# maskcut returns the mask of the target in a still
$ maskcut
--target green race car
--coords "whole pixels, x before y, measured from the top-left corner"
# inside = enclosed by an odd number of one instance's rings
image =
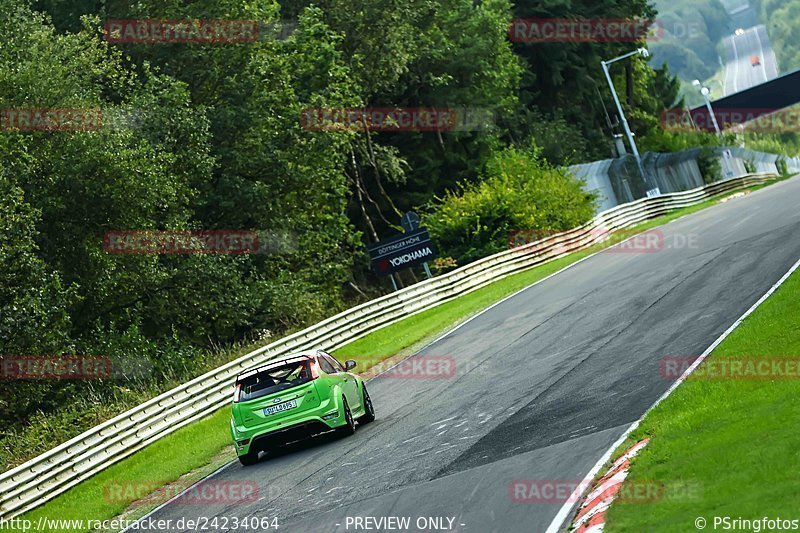
[[[333,430],[349,436],[355,432],[356,420],[360,425],[374,421],[374,410],[363,379],[349,371],[357,365],[353,360],[346,361],[344,366],[324,351],[287,356],[244,372],[237,377],[232,407],[231,432],[239,460],[245,466],[256,463],[260,452],[313,435]]]

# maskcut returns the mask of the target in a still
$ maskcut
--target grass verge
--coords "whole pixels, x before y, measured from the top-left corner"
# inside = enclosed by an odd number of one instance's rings
[[[229,439],[228,410],[224,408],[213,415],[179,430],[98,474],[23,516],[35,523],[41,518],[108,520],[119,516],[134,519],[147,513],[154,505],[138,505],[135,497],[109,499],[107,494],[109,485],[118,481],[171,484],[177,480],[183,482],[201,478],[214,470],[213,466],[234,458]],[[571,264],[620,240],[612,237],[608,241],[585,250],[579,251],[503,279],[488,286],[425,311],[370,334],[337,350],[336,355],[374,364],[387,357],[400,354],[410,354],[456,325],[501,299],[530,285]],[[677,210],[624,231],[622,237],[626,238],[634,232],[641,232],[719,203],[723,196],[693,206]],[[82,531],[82,529],[62,526],[58,528],[43,528],[38,531]],[[358,367],[359,371],[367,370],[367,366],[363,364]]]
[[[615,502],[608,513],[606,531],[696,531],[695,520],[702,518],[709,529],[731,529],[722,522],[713,522],[726,517],[759,520],[763,517],[799,520],[800,499],[797,476],[800,466],[800,431],[796,423],[800,418],[800,376],[797,359],[800,353],[800,272],[796,270],[785,283],[718,346],[698,369],[698,378],[687,380],[645,418],[621,449],[649,435],[651,441],[635,460],[625,483],[678,487],[652,502],[630,500]],[[711,379],[713,368],[727,358],[747,363],[769,362],[769,370],[757,373],[759,380],[745,375],[737,379]],[[763,524],[734,528],[753,531],[777,529]],[[772,365],[776,360],[788,375],[780,378]]]

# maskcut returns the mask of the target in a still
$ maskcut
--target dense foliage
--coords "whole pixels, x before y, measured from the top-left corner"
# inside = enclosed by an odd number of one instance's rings
[[[744,136],[746,147],[755,150],[769,153],[780,154],[790,157],[795,157],[800,156],[800,135],[796,132],[788,131],[780,133],[754,132],[747,132]]]
[[[582,183],[563,168],[557,168],[541,160],[536,151],[510,148],[493,156],[488,162],[482,179],[477,183],[463,186],[461,190],[450,192],[429,207],[424,220],[432,235],[458,266],[508,248],[515,233],[546,235],[573,228],[588,220],[594,213],[594,196],[583,189]]]
[[[398,231],[402,211],[422,209],[444,253],[461,264],[504,247],[509,229],[566,230],[592,214],[592,199],[558,166],[611,155],[610,97],[598,62],[631,50],[637,43],[511,43],[507,33],[511,18],[599,16],[618,18],[653,17],[646,0],[511,3],[507,0],[322,0],[204,0],[192,2],[142,0],[133,4],[96,0],[76,4],[52,0],[0,0],[0,108],[101,108],[105,127],[91,131],[1,131],[0,139],[0,355],[9,357],[53,354],[135,359],[145,363],[145,374],[128,381],[15,381],[0,389],[0,443],[7,449],[19,428],[55,420],[65,431],[51,438],[62,439],[120,408],[220,362],[226,348],[300,328],[387,288],[370,275],[362,245]],[[305,109],[361,107],[462,107],[494,117],[488,124],[456,131],[412,132],[308,131],[299,119]],[[246,255],[129,255],[105,253],[102,238],[111,230],[191,230],[256,230],[270,237],[268,253]],[[107,19],[241,19],[296,28],[291,35],[266,32],[254,43],[108,43],[102,32]],[[631,122],[641,138],[661,142],[658,113],[678,100],[678,81],[664,68],[655,70],[641,57],[614,66],[613,77]]]
[[[303,324],[320,319],[343,305],[342,286],[352,267],[359,237],[345,215],[349,190],[342,174],[347,136],[339,133],[312,135],[302,131],[296,117],[304,104],[347,105],[357,102],[334,36],[321,21],[317,10],[305,13],[295,39],[218,48],[189,45],[176,54],[176,69],[201,64],[180,80],[158,66],[158,50],[148,60],[130,61],[101,38],[98,19],[86,19],[77,34],[57,35],[42,16],[5,0],[3,12],[11,15],[0,24],[4,45],[0,50],[0,97],[7,108],[100,108],[123,117],[120,125],[87,132],[3,132],[2,145],[3,226],[2,270],[19,273],[3,281],[3,355],[75,354],[113,358],[138,357],[148,361],[157,380],[198,365],[200,349],[240,339],[252,331]],[[285,240],[275,253],[252,255],[122,255],[105,253],[101,246],[107,230],[188,229],[264,229]],[[34,384],[22,381],[3,388],[0,406],[4,425],[25,420],[36,410],[48,411],[91,385],[74,382]]]

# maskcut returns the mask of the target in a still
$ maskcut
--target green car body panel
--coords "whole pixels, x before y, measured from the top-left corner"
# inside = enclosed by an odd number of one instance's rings
[[[243,373],[237,379],[230,424],[232,437],[237,454],[243,464],[255,463],[260,451],[266,451],[276,446],[326,431],[352,428],[354,419],[363,424],[375,418],[363,378],[349,371],[356,363],[349,361],[344,366],[324,351],[284,357]],[[345,403],[351,414],[351,420],[347,418]]]

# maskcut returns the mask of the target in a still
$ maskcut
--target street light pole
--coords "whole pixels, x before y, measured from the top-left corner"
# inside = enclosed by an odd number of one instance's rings
[[[649,187],[648,180],[644,170],[640,155],[628,123],[624,113],[609,71],[609,65],[613,63],[641,53],[646,58],[650,53],[644,48],[640,48],[635,51],[620,56],[608,61],[601,61],[601,65],[613,97],[624,130],[641,175],[645,185]]]
[[[705,103],[714,127],[717,134],[720,139],[722,139],[722,133],[720,129],[714,112],[709,97],[710,91],[707,86],[703,86],[699,80],[694,80],[693,85],[700,87],[700,91],[704,98]]]
[[[704,85],[697,79],[693,81],[693,85],[699,88],[705,102],[708,112],[717,135],[721,142],[723,140],[723,136],[710,101],[710,89]],[[734,175],[729,158],[730,151],[723,148],[722,158],[724,177],[728,178]]]

